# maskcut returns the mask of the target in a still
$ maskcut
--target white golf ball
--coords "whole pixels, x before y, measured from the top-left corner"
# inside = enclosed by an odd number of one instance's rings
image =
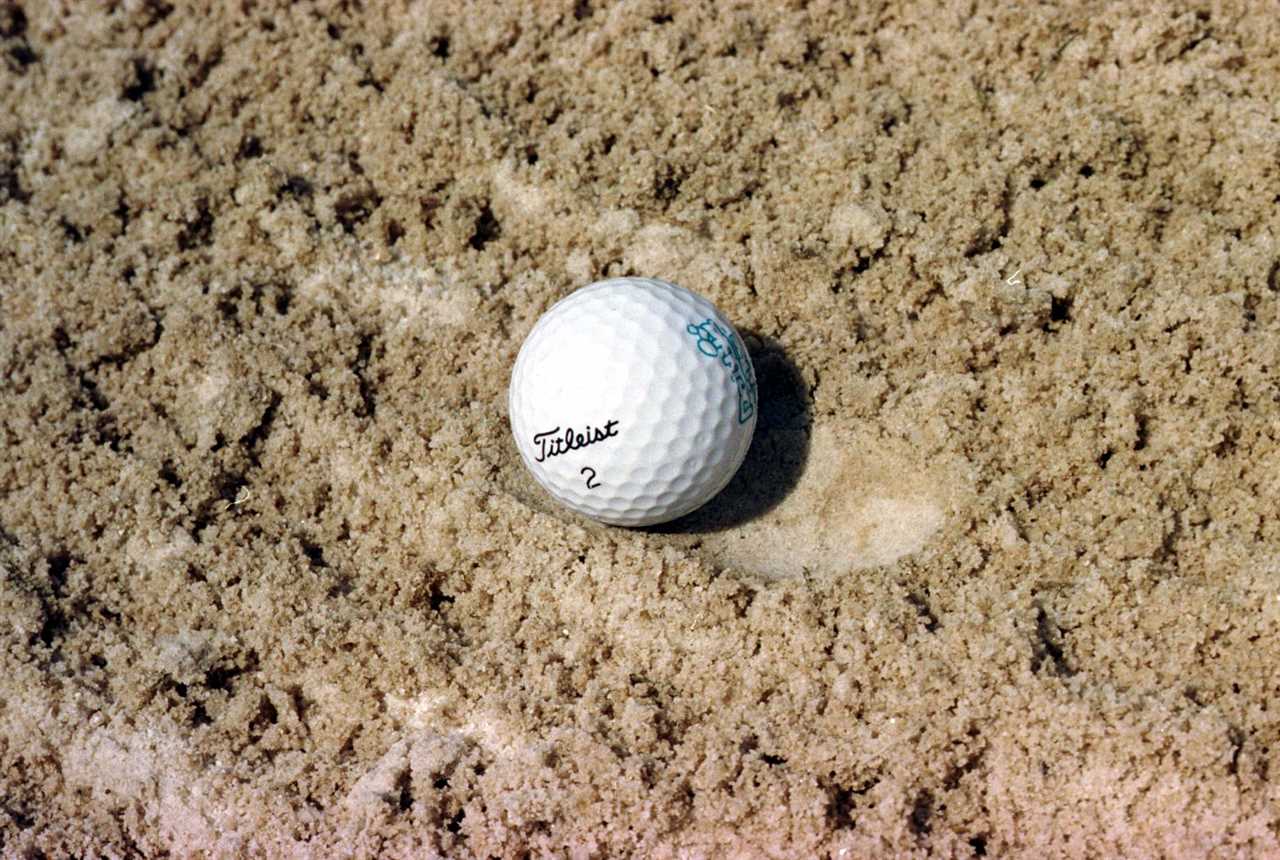
[[[749,355],[737,331],[709,301],[672,283],[646,278],[616,278],[588,285],[555,304],[538,320],[519,351],[510,382],[509,413],[514,436],[524,462],[542,486],[563,505],[597,520],[614,525],[639,526],[666,522],[696,509],[722,490],[739,467],[749,447],[757,418],[757,384]]]

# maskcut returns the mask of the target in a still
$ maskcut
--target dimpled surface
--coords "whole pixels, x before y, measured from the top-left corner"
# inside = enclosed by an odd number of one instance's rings
[[[557,303],[537,322],[520,350],[512,375],[509,396],[510,421],[521,455],[534,476],[560,503],[595,519],[615,525],[640,526],[672,520],[702,505],[723,488],[743,461],[756,423],[756,389],[754,373],[745,346],[729,322],[706,299],[675,285],[655,279],[619,278],[590,284]]]

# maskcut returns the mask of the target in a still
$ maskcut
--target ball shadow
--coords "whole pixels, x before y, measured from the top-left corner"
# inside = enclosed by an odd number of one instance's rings
[[[648,527],[646,531],[662,534],[704,533],[725,530],[759,517],[777,506],[794,488],[807,463],[812,427],[812,410],[808,388],[797,368],[776,340],[744,330],[742,334],[755,370],[759,399],[759,413],[751,444],[742,465],[726,487],[702,507],[673,521]]]

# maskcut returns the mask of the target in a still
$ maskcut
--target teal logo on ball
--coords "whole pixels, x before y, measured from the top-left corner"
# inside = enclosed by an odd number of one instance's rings
[[[738,423],[745,424],[755,415],[757,400],[757,388],[745,349],[735,334],[709,317],[698,323],[690,323],[686,328],[687,333],[696,338],[697,349],[702,355],[718,361],[730,374],[737,387],[738,399]]]

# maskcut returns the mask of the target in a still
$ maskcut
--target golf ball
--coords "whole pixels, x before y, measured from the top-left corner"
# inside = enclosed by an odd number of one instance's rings
[[[706,503],[728,483],[748,451],[757,418],[757,386],[750,357],[737,331],[711,303],[691,291],[658,279],[628,277],[601,281],[582,288],[552,306],[536,323],[518,353],[509,388],[509,416],[517,445],[527,467],[543,487],[563,505],[597,520],[614,525],[643,526],[675,519]]]

